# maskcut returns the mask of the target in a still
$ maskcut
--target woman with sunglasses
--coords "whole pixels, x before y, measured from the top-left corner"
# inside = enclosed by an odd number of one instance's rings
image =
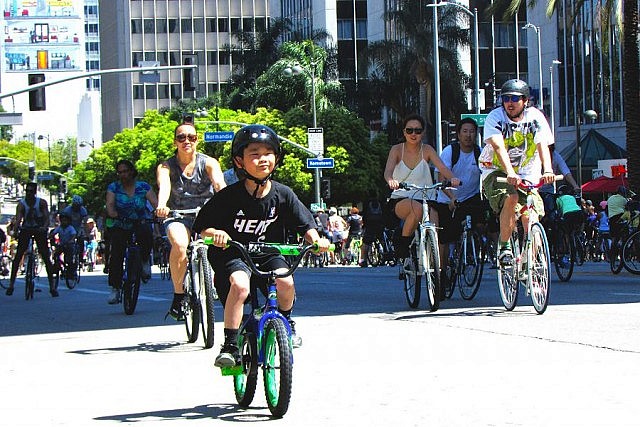
[[[150,213],[146,206],[148,201],[154,208],[157,204],[157,197],[150,185],[146,182],[136,180],[137,172],[132,162],[128,160],[120,160],[116,165],[117,180],[108,185],[106,197],[106,211],[112,225],[110,232],[109,284],[112,288],[108,303],[115,304],[120,302],[120,289],[122,282],[124,257],[129,238],[134,230],[139,244],[142,263],[142,279],[146,281],[151,277],[150,265],[149,260],[152,247],[152,232],[150,224],[138,221],[150,218]]]
[[[399,220],[404,221],[400,237],[395,239],[396,247],[396,257],[401,259],[409,256],[409,247],[415,231],[422,217],[422,203],[419,195],[414,191],[399,188],[401,181],[420,186],[433,185],[429,162],[433,163],[443,177],[451,181],[453,186],[458,186],[460,182],[443,162],[431,145],[421,143],[426,123],[423,118],[415,113],[405,118],[403,125],[404,141],[393,146],[389,153],[384,174],[385,180],[392,191],[388,208]],[[431,206],[429,213],[431,221],[437,225],[438,221],[437,212]]]
[[[160,218],[166,218],[171,210],[185,210],[198,208],[202,206],[217,192],[226,186],[223,174],[219,162],[215,159],[197,151],[196,147],[198,140],[196,129],[192,123],[182,123],[175,128],[174,135],[175,155],[159,165],[156,174],[159,189],[156,215]],[[171,218],[164,222],[167,236],[171,245],[169,257],[169,263],[174,292],[173,301],[168,315],[177,320],[182,320],[181,302],[184,295],[183,282],[187,266],[187,249],[191,236],[191,230],[195,215],[178,218]]]

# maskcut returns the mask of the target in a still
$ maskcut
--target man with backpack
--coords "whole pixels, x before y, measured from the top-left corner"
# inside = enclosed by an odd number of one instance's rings
[[[447,260],[448,256],[450,243],[455,243],[462,232],[462,221],[470,214],[474,225],[484,220],[486,207],[480,197],[480,171],[478,165],[478,158],[480,154],[480,147],[476,144],[478,127],[474,119],[464,118],[457,124],[456,129],[458,141],[451,144],[444,148],[441,154],[441,159],[462,182],[454,191],[446,189],[437,193],[436,208],[439,218],[439,228],[438,232],[440,255],[441,259]],[[441,273],[441,283],[444,287],[445,276]]]

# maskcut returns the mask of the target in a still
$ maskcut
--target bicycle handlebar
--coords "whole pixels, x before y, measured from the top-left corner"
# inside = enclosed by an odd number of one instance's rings
[[[253,242],[246,245],[234,240],[229,240],[226,247],[233,247],[239,250],[243,259],[251,269],[252,273],[262,278],[280,278],[290,276],[298,267],[303,256],[310,250],[318,250],[318,244],[316,243],[305,245],[298,245],[271,243],[263,243]],[[262,254],[269,253],[268,249],[272,251],[275,249],[282,255],[287,255],[296,257],[286,272],[280,273],[273,271],[266,272],[259,269],[251,258],[251,254]],[[203,239],[203,243],[209,245],[213,243],[212,238],[207,237]],[[333,251],[336,247],[331,243],[329,250]]]
[[[197,215],[200,209],[200,207],[196,207],[198,208],[186,209],[178,209],[170,210],[169,213],[168,218],[182,218],[186,216],[195,215]]]
[[[526,190],[533,189],[537,189],[545,184],[541,178],[537,184],[533,184],[530,180],[522,179],[518,186],[520,188]],[[500,183],[507,183],[507,177],[496,177],[496,181]],[[555,181],[559,181],[564,179],[564,175],[555,175],[554,178]]]
[[[451,185],[451,181],[445,180],[446,181],[439,182],[431,185],[425,186],[417,186],[417,185],[405,182],[399,182],[399,189],[412,190],[425,191],[443,188],[454,189]],[[462,182],[459,183],[462,185]]]

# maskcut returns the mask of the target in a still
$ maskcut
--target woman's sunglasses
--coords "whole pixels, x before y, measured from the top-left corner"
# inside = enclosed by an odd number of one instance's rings
[[[510,102],[515,103],[520,101],[523,97],[520,95],[502,95],[502,101],[503,103]]]
[[[422,134],[423,130],[423,128],[411,128],[407,127],[406,129],[405,127],[405,132],[409,135],[413,134],[414,132],[417,136],[418,135]]]
[[[175,138],[178,142],[185,142],[188,138],[189,142],[196,142],[198,138],[196,134],[189,134],[189,135],[180,133],[182,134],[180,134],[176,135]]]

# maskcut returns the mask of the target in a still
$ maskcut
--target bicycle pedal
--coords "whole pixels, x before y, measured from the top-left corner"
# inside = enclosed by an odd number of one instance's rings
[[[242,375],[243,373],[243,367],[242,365],[238,365],[236,366],[228,367],[224,367],[220,368],[221,370],[221,374],[224,376],[233,376]]]

